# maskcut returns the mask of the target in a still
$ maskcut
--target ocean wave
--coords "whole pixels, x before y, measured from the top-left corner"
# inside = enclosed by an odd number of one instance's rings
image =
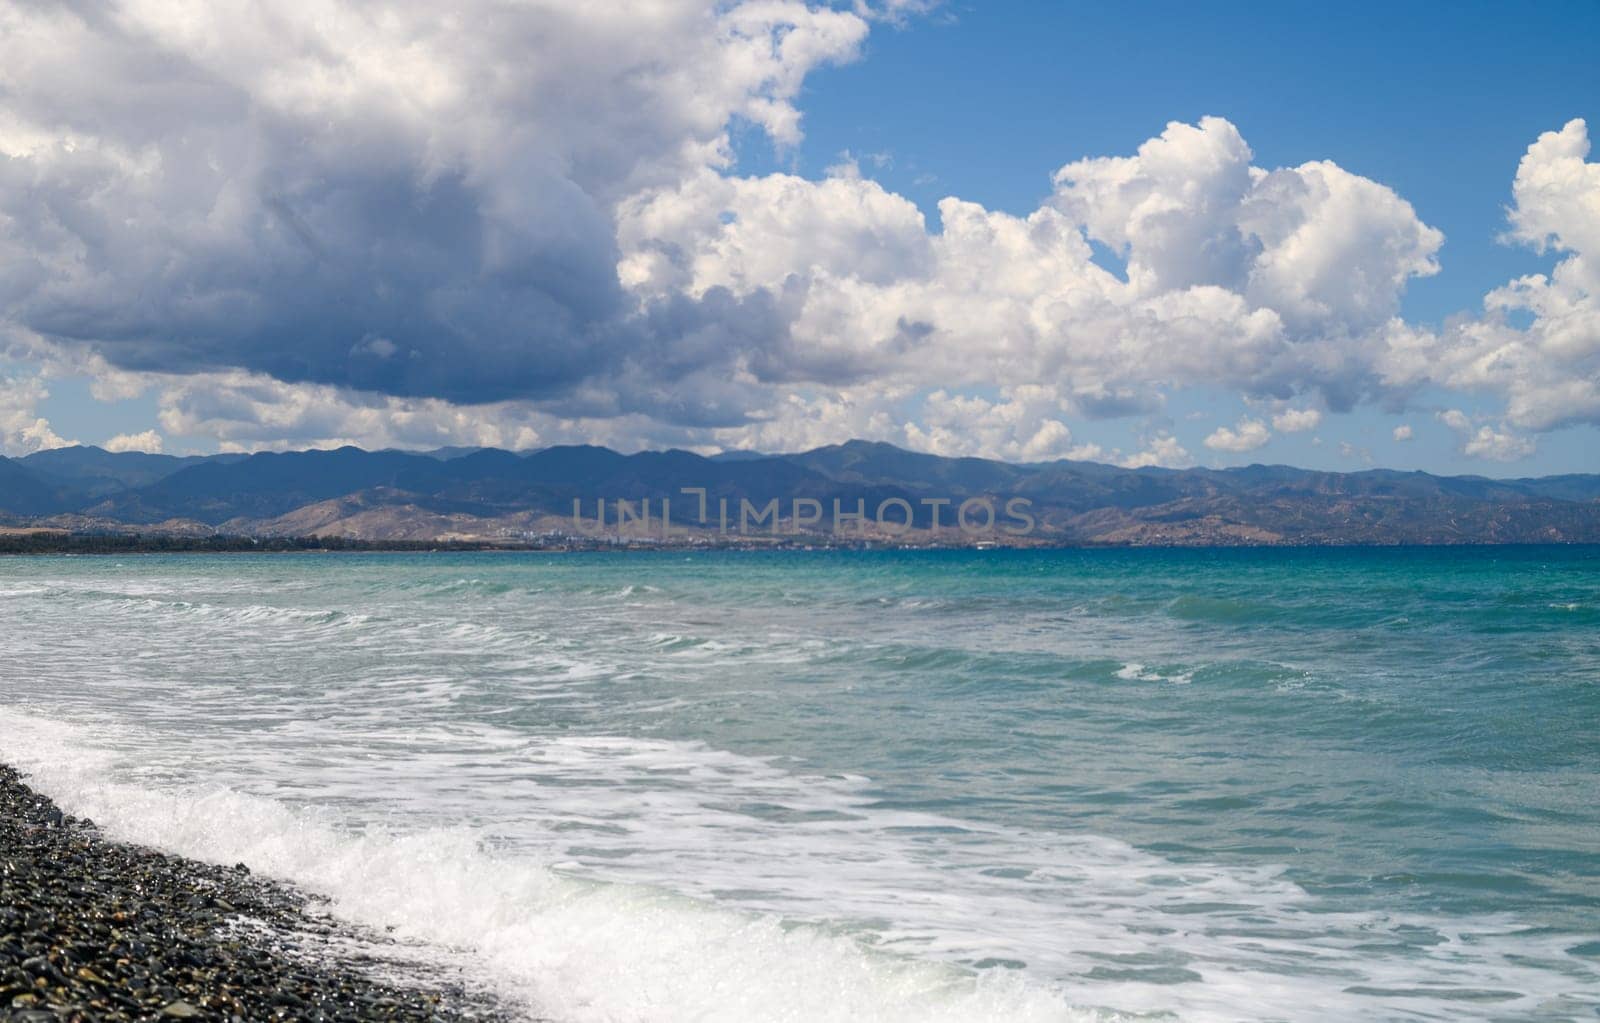
[[[1593,695],[1595,588],[1585,573],[1563,573],[1527,602],[1494,604],[1505,577],[1469,569],[1375,584],[1372,572],[1294,568],[1251,576],[1141,552],[1086,573],[1073,557],[1033,579],[949,574],[941,565],[794,554],[778,558],[698,556],[704,570],[647,558],[215,559],[16,563],[3,585],[46,589],[7,599],[0,671],[0,761],[26,759],[104,824],[199,855],[245,860],[332,896],[343,911],[449,950],[548,1017],[560,1019],[880,1018],[1071,1018],[1084,1005],[1186,1020],[1573,1018],[1600,1001],[1591,921],[1592,737],[1581,726]],[[1518,631],[1516,642],[1479,635],[1481,621]],[[798,992],[787,971],[837,992]]]
[[[1195,622],[1240,623],[1264,622],[1279,618],[1288,613],[1287,609],[1280,606],[1250,600],[1191,593],[1174,597],[1167,605],[1167,613],[1177,619]]]
[[[459,578],[440,584],[430,584],[424,588],[425,596],[454,596],[467,593],[495,596],[516,592],[519,588],[509,583],[482,579],[475,578]]]
[[[0,598],[5,598],[37,596],[50,592],[47,587],[37,586],[30,587],[0,587]]]
[[[464,726],[421,732],[345,731],[301,722],[299,738],[325,760],[342,754],[318,736],[344,738],[351,764],[366,763],[369,800],[386,786],[425,807],[429,780],[449,771],[501,807],[523,807],[531,832],[507,820],[475,826],[434,826],[425,813],[397,810],[393,826],[353,826],[330,809],[343,800],[305,809],[218,785],[136,779],[127,757],[100,746],[117,728],[89,731],[1,710],[7,754],[67,810],[99,820],[113,835],[220,862],[242,862],[328,896],[339,915],[468,957],[484,979],[534,1011],[556,1019],[1079,1020],[1165,1012],[1196,1020],[1430,1017],[1491,1019],[1549,1007],[1552,998],[1600,996],[1600,977],[1565,950],[1571,940],[1529,931],[1505,917],[1459,919],[1331,910],[1273,868],[1173,862],[1099,835],[1030,832],[880,805],[870,780],[859,775],[818,775],[689,742],[608,736],[530,737],[512,730]]]
[[[377,620],[371,615],[331,609],[286,607],[281,605],[231,605],[185,600],[164,600],[147,597],[121,597],[104,602],[114,611],[128,613],[178,614],[225,624],[244,624],[255,625],[277,623],[298,627],[327,627],[360,628]]]
[[[1193,681],[1195,671],[1175,671],[1169,674],[1147,668],[1143,663],[1130,662],[1125,664],[1115,672],[1115,677],[1129,681],[1166,682],[1177,685],[1186,685]]]
[[[718,907],[647,885],[599,882],[565,875],[540,862],[490,853],[476,834],[464,827],[396,835],[376,828],[350,833],[316,810],[302,810],[223,788],[195,786],[168,790],[111,781],[115,759],[104,755],[59,756],[76,742],[73,730],[6,714],[6,724],[23,740],[7,751],[30,775],[30,782],[75,814],[90,817],[114,837],[221,863],[246,862],[256,870],[323,894],[340,917],[436,948],[442,960],[474,969],[489,984],[533,1014],[572,1022],[635,1019],[726,1021],[776,1020],[1069,1021],[1118,1019],[1119,1015],[1070,1006],[1060,994],[1004,975],[986,975],[876,950],[835,929]]]

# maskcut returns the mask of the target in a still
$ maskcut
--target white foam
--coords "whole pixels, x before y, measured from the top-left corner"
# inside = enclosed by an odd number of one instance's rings
[[[754,739],[744,708],[761,708],[771,665],[816,661],[822,676],[852,656],[904,656],[910,611],[857,612],[859,593],[837,592],[838,618],[819,617],[810,590],[760,602],[671,595],[606,571],[534,597],[537,572],[520,575],[516,600],[484,597],[502,584],[446,579],[366,579],[367,562],[351,562],[355,580],[235,579],[212,573],[47,579],[6,606],[23,625],[0,635],[0,689],[6,702],[32,701],[33,716],[0,710],[0,760],[26,761],[46,791],[126,837],[229,863],[239,860],[332,896],[339,912],[444,950],[458,946],[491,982],[556,1019],[1074,1019],[1085,1004],[1199,1020],[1370,1018],[1472,1019],[1527,1015],[1565,995],[1573,1005],[1600,1001],[1600,979],[1554,938],[1520,932],[1518,920],[1332,912],[1270,867],[1176,863],[1076,829],[1028,831],[958,818],[987,810],[956,782],[948,791],[976,808],[939,815],[884,805],[907,790],[852,774],[824,775],[800,760],[738,755],[706,744],[651,738],[655,715],[677,708],[661,734],[700,735],[736,748],[805,752],[804,744]],[[940,620],[921,648],[973,654],[1038,650],[1082,660],[1132,683],[1189,682],[1193,637],[1100,621],[1064,628],[1055,609],[1049,615]],[[1350,699],[1310,672],[1275,684]],[[1193,971],[1194,978],[1139,979],[1140,967]],[[1486,989],[1509,992],[1504,1001],[1463,997]],[[799,717],[777,727],[828,728]],[[1170,698],[1206,696],[1199,684]]]
[[[1173,863],[1101,836],[1029,833],[874,805],[864,777],[792,775],[780,765],[686,743],[597,736],[535,740],[508,730],[433,727],[401,734],[296,721],[256,754],[319,796],[322,809],[299,809],[261,796],[181,780],[231,762],[220,750],[199,745],[188,757],[144,752],[172,743],[110,724],[88,731],[12,711],[0,711],[4,753],[68,810],[95,818],[114,835],[219,862],[239,861],[332,897],[335,912],[410,940],[468,952],[485,980],[537,1012],[568,1020],[1097,1019],[1084,1005],[1205,1020],[1401,1017],[1412,1011],[1462,1019],[1526,1011],[1560,991],[1586,998],[1600,989],[1557,940],[1522,934],[1511,920],[1438,921],[1328,910],[1273,871]],[[1131,963],[1192,971],[1190,981],[1093,976]],[[376,789],[387,797],[388,817],[358,821],[329,809],[373,802]],[[495,817],[493,828],[434,826],[443,805],[454,820]],[[1504,991],[1481,1005],[1459,1001],[1460,991]],[[1396,947],[1388,957],[1371,954],[1374,943]],[[1404,940],[1422,929],[1435,945]],[[751,808],[783,811],[770,820]]]
[[[535,1013],[573,1021],[656,1020],[750,1021],[755,1020],[1079,1020],[1116,1017],[1072,1008],[1056,993],[1003,976],[978,977],[946,966],[881,954],[826,928],[790,925],[772,916],[727,911],[651,887],[570,879],[530,859],[491,855],[466,829],[347,833],[323,815],[223,789],[161,789],[115,782],[116,758],[84,744],[80,730],[10,712],[0,712],[7,737],[5,756],[30,773],[30,781],[72,813],[90,817],[113,836],[225,864],[237,861],[331,897],[334,913],[375,928],[392,927],[397,938],[471,952],[485,979]]]
[[[1181,685],[1191,683],[1194,671],[1181,671],[1170,674],[1165,674],[1149,669],[1142,663],[1130,662],[1123,665],[1115,674],[1118,678],[1131,681],[1164,682]]]

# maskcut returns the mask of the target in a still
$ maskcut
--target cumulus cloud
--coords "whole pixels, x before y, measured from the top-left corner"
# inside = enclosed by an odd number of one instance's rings
[[[1273,428],[1284,433],[1304,432],[1317,428],[1322,420],[1322,414],[1320,410],[1312,408],[1297,409],[1288,408],[1272,416]]]
[[[1204,444],[1213,450],[1240,453],[1256,450],[1269,442],[1271,434],[1264,422],[1243,417],[1234,428],[1220,427],[1204,439]]]
[[[77,442],[62,438],[54,431],[46,418],[37,415],[37,406],[50,396],[43,382],[39,377],[0,378],[0,455],[21,456],[48,449],[67,446]]]
[[[1528,149],[1516,170],[1506,240],[1562,255],[1552,273],[1523,276],[1487,294],[1482,316],[1463,320],[1438,333],[1410,328],[1395,328],[1381,362],[1388,383],[1409,384],[1431,381],[1449,388],[1497,394],[1504,402],[1507,422],[1521,429],[1540,431],[1578,423],[1600,424],[1600,164],[1588,162],[1590,143],[1585,121],[1575,118],[1558,131],[1544,132]],[[1487,458],[1492,450],[1522,450],[1517,443],[1503,448],[1489,442],[1478,446]]]
[[[1392,432],[1393,441],[1402,442],[1413,440],[1413,429],[1411,425],[1407,424],[1402,424],[1394,428]]]
[[[510,403],[464,408],[441,400],[376,395],[325,385],[287,384],[264,375],[236,371],[224,374],[199,374],[168,378],[160,390],[160,426],[169,435],[214,437],[223,451],[276,450],[353,444],[373,449],[393,447],[427,448],[451,445],[488,446],[516,449],[538,446],[544,435],[538,427],[556,420],[539,416],[525,405]]]
[[[152,429],[138,433],[119,434],[109,439],[104,445],[105,450],[113,452],[132,452],[161,453],[164,446],[164,439],[158,431]]]
[[[990,398],[876,387],[843,388],[810,397],[790,391],[769,404],[751,409],[752,422],[722,428],[666,427],[648,416],[561,417],[515,401],[464,408],[441,400],[381,396],[323,385],[286,384],[260,374],[237,372],[152,378],[146,382],[156,389],[162,429],[170,435],[215,437],[225,452],[337,447],[348,443],[368,448],[428,448],[453,445],[530,449],[554,444],[599,443],[627,451],[664,445],[708,452],[726,449],[774,451],[801,450],[854,438],[879,440],[933,453],[1042,461],[1060,458],[1169,465],[1188,464],[1187,453],[1172,438],[1161,436],[1149,451],[1126,457],[1120,449],[1077,441],[1060,417],[1063,400],[1045,387],[1020,387]]]
[[[655,191],[624,206],[620,219],[623,281],[646,296],[783,293],[794,314],[786,334],[747,364],[759,380],[840,383],[876,377],[947,388],[1050,382],[1077,415],[1118,415],[1158,408],[1164,389],[1207,382],[1274,399],[1316,389],[1342,405],[1371,385],[1369,369],[1349,355],[1392,316],[1408,278],[1433,272],[1440,239],[1393,191],[1324,162],[1270,172],[1251,166],[1251,152],[1231,123],[1209,117],[1196,126],[1173,124],[1132,157],[1082,160],[1059,171],[1053,199],[1023,218],[950,197],[939,203],[941,230],[932,232],[915,204],[854,173],[838,173],[820,183],[785,174],[740,179],[704,170],[675,189]],[[1112,246],[1127,256],[1126,280],[1095,264],[1089,239]]]
[[[913,421],[904,426],[909,447],[943,455],[990,455],[1017,461],[1040,461],[1066,457],[1084,457],[1099,453],[1098,448],[1075,448],[1070,428],[1059,418],[1067,405],[1050,389],[1033,384],[1013,389],[998,401],[949,394],[941,389],[928,396],[921,409],[922,426]]]
[[[739,179],[708,171],[627,204],[619,219],[624,281],[642,295],[781,294],[792,315],[785,334],[741,364],[758,384],[860,386],[869,379],[952,394],[1043,383],[1061,400],[1058,408],[1036,410],[1029,438],[1053,421],[1154,411],[1170,390],[1197,385],[1229,388],[1278,406],[1272,425],[1283,433],[1316,429],[1323,411],[1287,402],[1313,392],[1335,412],[1379,396],[1398,406],[1422,383],[1504,392],[1509,423],[1533,430],[1594,418],[1586,409],[1600,380],[1590,299],[1581,250],[1596,233],[1585,226],[1600,193],[1578,121],[1534,144],[1518,173],[1513,237],[1571,252],[1550,279],[1529,278],[1489,295],[1486,314],[1437,333],[1408,324],[1396,315],[1407,280],[1436,273],[1442,238],[1394,191],[1323,160],[1271,171],[1253,166],[1249,148],[1232,124],[1210,117],[1195,125],[1173,124],[1129,157],[1080,159],[1057,172],[1053,198],[1023,218],[950,197],[939,204],[941,229],[933,232],[913,204],[852,172],[814,183],[788,174]],[[1215,450],[1250,451],[1269,436],[1261,429],[1225,429],[1213,435]],[[1093,261],[1090,240],[1109,246],[1126,260],[1126,275],[1111,274]],[[1514,330],[1505,314],[1515,308],[1535,313],[1531,329]],[[914,436],[930,438],[932,423],[922,423]]]
[[[1519,436],[1506,430],[1496,430],[1484,424],[1475,433],[1464,440],[1462,451],[1469,456],[1504,462],[1515,461],[1533,455],[1536,445],[1531,439]]]
[[[1359,461],[1370,466],[1374,462],[1370,449],[1364,447],[1360,447],[1347,441],[1341,441],[1339,445],[1339,453],[1342,458]]]
[[[1488,424],[1479,424],[1461,410],[1451,409],[1437,414],[1437,418],[1457,434],[1460,452],[1471,457],[1500,462],[1516,461],[1532,455],[1537,448],[1532,439],[1516,434],[1502,423],[1498,429]]]
[[[1171,123],[1161,135],[1145,143],[1134,157],[1088,159],[1064,166],[1057,174],[1057,204],[1085,226],[1090,236],[1127,255],[1129,284],[1141,295],[1215,286],[1246,298],[1251,309],[1271,309],[1292,338],[1309,339],[1329,335],[1352,336],[1380,325],[1394,314],[1407,278],[1434,274],[1443,234],[1419,221],[1410,205],[1388,188],[1322,160],[1271,172],[1250,165],[1252,153],[1234,125],[1212,116],[1195,125]]]
[[[1118,464],[1126,468],[1160,467],[1169,468],[1181,468],[1193,466],[1193,460],[1189,453],[1175,437],[1163,432],[1150,439],[1145,449],[1130,456],[1118,459]]]
[[[642,359],[664,387],[701,332],[774,334],[773,323],[733,302],[643,310],[619,284],[613,212],[621,198],[729,162],[728,126],[736,119],[758,125],[780,145],[798,140],[800,115],[792,101],[809,69],[854,57],[869,27],[861,12],[763,0],[712,6],[681,0],[636,7],[567,3],[510,6],[483,0],[442,9],[419,1],[355,5],[325,0],[210,6],[128,0],[114,6],[10,5],[0,19],[0,220],[0,308],[7,320],[58,342],[88,345],[121,368],[168,371],[250,369],[281,379],[467,402],[569,395],[577,382]]]
[[[1131,457],[1075,441],[1075,420],[1156,413],[1175,389],[1227,389],[1270,409],[1278,432],[1314,430],[1323,415],[1380,397],[1394,405],[1425,384],[1501,394],[1507,427],[1534,431],[1600,419],[1600,176],[1581,120],[1538,138],[1516,172],[1508,239],[1561,254],[1557,269],[1497,288],[1479,315],[1434,332],[1397,317],[1408,281],[1436,273],[1443,238],[1396,191],[1327,160],[1261,168],[1236,126],[1218,117],[1168,125],[1129,154],[1077,158],[1056,170],[1048,199],[1021,216],[947,196],[931,225],[916,204],[864,176],[848,153],[824,178],[736,174],[731,133],[753,125],[780,149],[801,139],[801,87],[817,67],[857,59],[874,22],[902,20],[932,6],[924,0],[811,4],[793,0],[668,1],[624,8],[565,0],[516,6],[476,0],[443,9],[420,0],[251,2],[222,7],[129,0],[102,8],[15,4],[0,12],[0,335],[94,367],[98,397],[156,387],[165,435],[208,436],[229,447],[475,443],[522,447],[565,440],[789,449],[865,435],[930,450],[1021,458],[1099,457],[1173,466],[1190,458],[1170,434]],[[1253,419],[1206,438],[1213,451],[1253,451],[1271,435]],[[7,445],[47,442],[48,425],[7,426]],[[1127,268],[1115,274],[1095,262],[1094,244],[1114,250]]]

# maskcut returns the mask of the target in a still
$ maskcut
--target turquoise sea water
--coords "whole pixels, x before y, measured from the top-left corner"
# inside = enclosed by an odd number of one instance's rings
[[[1414,550],[515,554],[0,559],[0,757],[34,771],[39,787],[118,834],[207,858],[244,861],[331,896],[336,912],[379,926],[552,1019],[1596,1019],[1600,1002],[1600,548]]]

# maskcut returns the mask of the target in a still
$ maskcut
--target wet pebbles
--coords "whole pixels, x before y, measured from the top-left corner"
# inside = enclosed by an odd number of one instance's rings
[[[0,764],[0,1020],[48,1022],[64,1020],[376,1020],[415,1021],[496,1020],[510,1018],[481,996],[444,977],[422,975],[420,988],[379,978],[423,969],[383,955],[381,944],[317,913],[304,896],[284,886],[253,877],[244,866],[218,867],[108,840],[87,821],[72,818],[23,784],[15,771]]]

